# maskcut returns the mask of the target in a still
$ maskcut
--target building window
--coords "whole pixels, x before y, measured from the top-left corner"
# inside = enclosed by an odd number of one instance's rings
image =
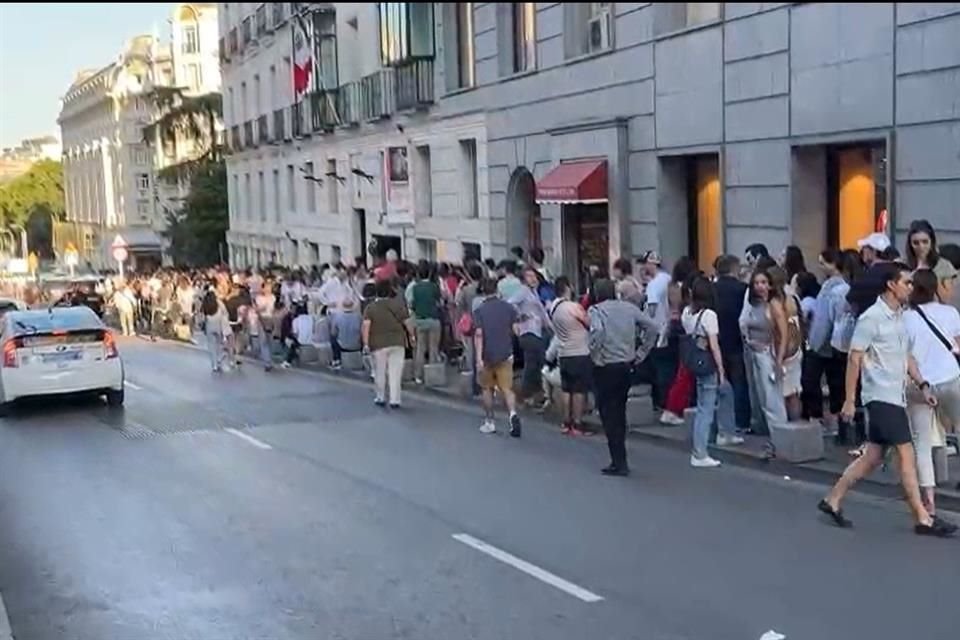
[[[339,213],[339,198],[338,189],[339,183],[337,169],[337,160],[331,157],[327,162],[326,182],[328,198],[328,207],[329,213],[334,214]]]
[[[197,25],[187,25],[183,27],[182,34],[182,54],[195,54],[199,52],[198,34]]]
[[[306,204],[308,212],[315,213],[317,209],[316,200],[315,184],[311,178],[315,178],[314,167],[314,162],[306,162],[304,165],[304,175],[306,182]]]
[[[259,74],[254,75],[254,116],[256,117],[264,113],[261,109],[261,80]]]
[[[434,56],[434,28],[433,3],[379,3],[379,30],[382,65],[391,66],[413,59],[422,58],[430,58]]]
[[[477,148],[475,139],[460,140],[461,164],[461,208],[464,218],[475,218],[479,216],[478,169]]]
[[[321,89],[335,89],[339,86],[337,52],[336,14],[334,10],[325,9],[313,12],[313,23],[318,64],[317,69],[317,86]]]
[[[287,165],[287,179],[288,201],[288,209],[291,213],[296,211],[296,193],[295,170],[294,165]]]
[[[245,173],[244,200],[246,219],[253,220],[252,204],[251,181],[250,173]]]
[[[139,173],[141,174],[137,174],[137,186],[138,190],[143,191],[148,191],[150,188],[150,179],[149,174]]]
[[[473,3],[444,3],[445,16],[445,25],[450,29],[445,29],[446,39],[445,75],[447,89],[452,90],[473,87],[475,83],[475,64],[473,10]]]
[[[281,219],[281,195],[279,169],[273,169],[273,178],[272,182],[273,188],[273,200],[274,216],[277,223],[280,223]]]
[[[434,239],[418,239],[417,243],[418,247],[419,259],[428,261],[429,262],[434,262],[437,258],[437,241]]]
[[[571,58],[608,49],[612,46],[612,8],[610,2],[593,2],[589,3],[563,3],[565,24],[564,35],[564,46],[566,58]]]
[[[656,3],[654,13],[654,32],[659,35],[699,25],[718,21],[722,16],[722,3]]]
[[[266,222],[267,218],[266,211],[266,202],[265,179],[264,174],[261,170],[258,174],[258,195],[259,217],[262,222]]]
[[[148,164],[148,153],[146,149],[142,147],[136,147],[134,154],[134,160],[136,165],[144,165]]]
[[[536,13],[535,3],[531,2],[510,3],[511,13],[511,22],[513,42],[512,53],[512,71],[516,73],[535,69],[536,41],[535,17]]]
[[[433,213],[432,204],[432,169],[431,154],[429,145],[422,145],[415,148],[415,164],[413,177],[414,181],[414,202],[416,216],[432,217]]]
[[[149,201],[143,200],[138,200],[136,206],[138,214],[141,219],[148,219],[150,212],[150,205]]]

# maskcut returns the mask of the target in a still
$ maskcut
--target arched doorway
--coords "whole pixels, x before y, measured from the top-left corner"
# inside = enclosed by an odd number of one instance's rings
[[[535,199],[535,181],[530,171],[526,168],[521,166],[516,169],[511,176],[507,194],[507,247],[519,246],[527,250],[534,248],[542,248],[541,217],[540,208]]]
[[[55,258],[53,242],[54,238],[53,214],[45,205],[37,205],[27,219],[25,226],[30,251],[35,252],[40,260],[51,260]]]

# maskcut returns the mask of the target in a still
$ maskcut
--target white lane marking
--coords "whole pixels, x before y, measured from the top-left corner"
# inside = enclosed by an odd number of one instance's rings
[[[456,540],[539,580],[585,602],[592,603],[602,601],[603,597],[559,577],[545,570],[516,557],[509,553],[465,533],[451,535]]]
[[[124,380],[124,385],[134,390],[135,390],[139,391],[144,389],[140,386],[128,380]]]
[[[2,595],[0,595],[0,640],[13,640],[12,631]]]
[[[237,437],[262,450],[272,450],[272,446],[248,434],[236,429],[227,427],[223,430]]]

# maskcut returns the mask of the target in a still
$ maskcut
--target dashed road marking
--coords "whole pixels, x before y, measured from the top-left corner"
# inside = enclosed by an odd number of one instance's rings
[[[12,631],[2,595],[0,595],[0,640],[13,640]]]
[[[228,427],[223,430],[234,436],[241,439],[258,448],[264,450],[273,450],[272,446],[248,434],[233,428]]]
[[[516,557],[509,553],[465,533],[452,534],[452,538],[522,572],[587,603],[592,603],[602,601],[603,597],[559,577],[552,573]]]
[[[143,387],[140,386],[128,380],[124,380],[124,384],[125,386],[138,391],[143,390]]]

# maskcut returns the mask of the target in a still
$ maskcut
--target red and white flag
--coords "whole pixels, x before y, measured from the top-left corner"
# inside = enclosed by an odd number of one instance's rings
[[[313,72],[313,46],[312,29],[306,16],[296,16],[292,22],[293,56],[293,85],[295,98],[299,97],[309,89]]]

